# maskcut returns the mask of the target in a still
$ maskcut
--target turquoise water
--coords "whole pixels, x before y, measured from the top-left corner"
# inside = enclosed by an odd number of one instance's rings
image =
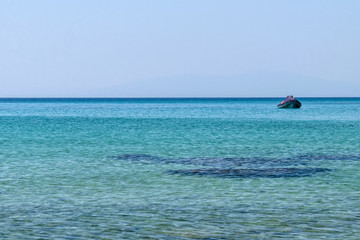
[[[319,99],[311,98],[299,99],[303,104],[302,109],[277,109],[276,105],[283,99],[0,99],[0,239],[356,239],[360,239],[360,98]]]

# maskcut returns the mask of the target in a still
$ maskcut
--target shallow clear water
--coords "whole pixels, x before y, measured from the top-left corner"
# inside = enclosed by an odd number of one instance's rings
[[[247,239],[360,239],[360,98],[328,99],[305,99],[300,99],[303,104],[302,109],[275,109],[280,99],[0,99],[0,239]]]

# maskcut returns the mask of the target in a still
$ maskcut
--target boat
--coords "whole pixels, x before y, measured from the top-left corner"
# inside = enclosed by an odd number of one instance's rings
[[[281,103],[276,106],[279,108],[300,108],[302,104],[296,99],[291,95],[290,95],[286,97]]]

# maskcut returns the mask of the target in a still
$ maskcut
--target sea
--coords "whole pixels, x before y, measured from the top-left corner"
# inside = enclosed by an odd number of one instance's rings
[[[73,98],[9,99],[1,98],[0,103],[0,239],[167,239],[171,240],[208,239],[360,239],[360,98],[298,98],[302,104],[301,109],[276,109],[282,98]]]

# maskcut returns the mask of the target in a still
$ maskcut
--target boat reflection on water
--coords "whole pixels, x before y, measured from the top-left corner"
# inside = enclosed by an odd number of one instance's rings
[[[300,108],[302,104],[296,99],[291,95],[290,95],[286,97],[281,103],[276,106],[279,108]]]

